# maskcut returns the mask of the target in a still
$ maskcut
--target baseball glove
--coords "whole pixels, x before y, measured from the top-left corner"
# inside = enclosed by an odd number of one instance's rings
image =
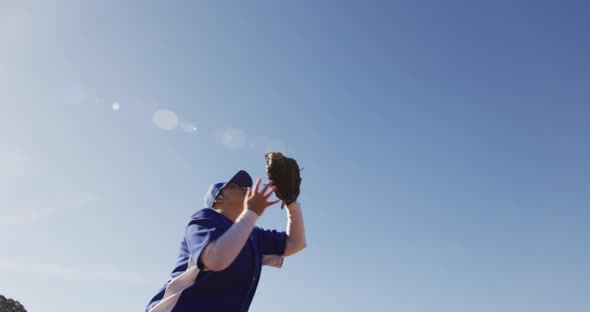
[[[283,208],[285,204],[288,205],[296,201],[300,193],[300,183],[301,185],[300,169],[295,159],[284,156],[281,152],[270,152],[265,154],[266,164],[266,170],[268,178],[273,181],[273,185],[276,185],[275,195],[283,201],[281,208]]]

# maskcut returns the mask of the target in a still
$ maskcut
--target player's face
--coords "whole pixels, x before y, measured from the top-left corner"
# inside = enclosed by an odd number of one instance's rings
[[[242,205],[246,194],[246,190],[248,190],[244,187],[239,187],[237,184],[233,183],[229,183],[221,192],[224,203],[225,204],[238,205]]]

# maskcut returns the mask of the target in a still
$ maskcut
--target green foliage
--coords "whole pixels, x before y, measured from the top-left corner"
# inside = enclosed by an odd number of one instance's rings
[[[0,294],[0,312],[26,312],[26,311],[23,305],[17,301],[12,299],[7,298]]]

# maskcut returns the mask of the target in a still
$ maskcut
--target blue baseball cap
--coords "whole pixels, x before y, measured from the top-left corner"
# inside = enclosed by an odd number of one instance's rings
[[[205,207],[208,208],[212,208],[216,197],[218,196],[222,189],[226,187],[230,183],[234,183],[240,187],[252,187],[253,183],[251,176],[244,170],[241,170],[235,174],[228,182],[221,182],[215,183],[210,185],[209,189],[205,195],[204,199]]]

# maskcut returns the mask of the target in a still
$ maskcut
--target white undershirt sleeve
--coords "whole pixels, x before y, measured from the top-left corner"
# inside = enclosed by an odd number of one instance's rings
[[[286,231],[288,238],[285,252],[285,256],[289,256],[296,253],[301,250],[307,246],[303,218],[300,204],[297,201],[287,206],[287,222]]]
[[[259,216],[254,212],[248,209],[245,209],[238,217],[232,226],[216,240],[208,244],[203,251],[200,257],[201,261],[208,270],[215,271],[220,271],[226,269],[235,259],[244,246],[252,231]]]

